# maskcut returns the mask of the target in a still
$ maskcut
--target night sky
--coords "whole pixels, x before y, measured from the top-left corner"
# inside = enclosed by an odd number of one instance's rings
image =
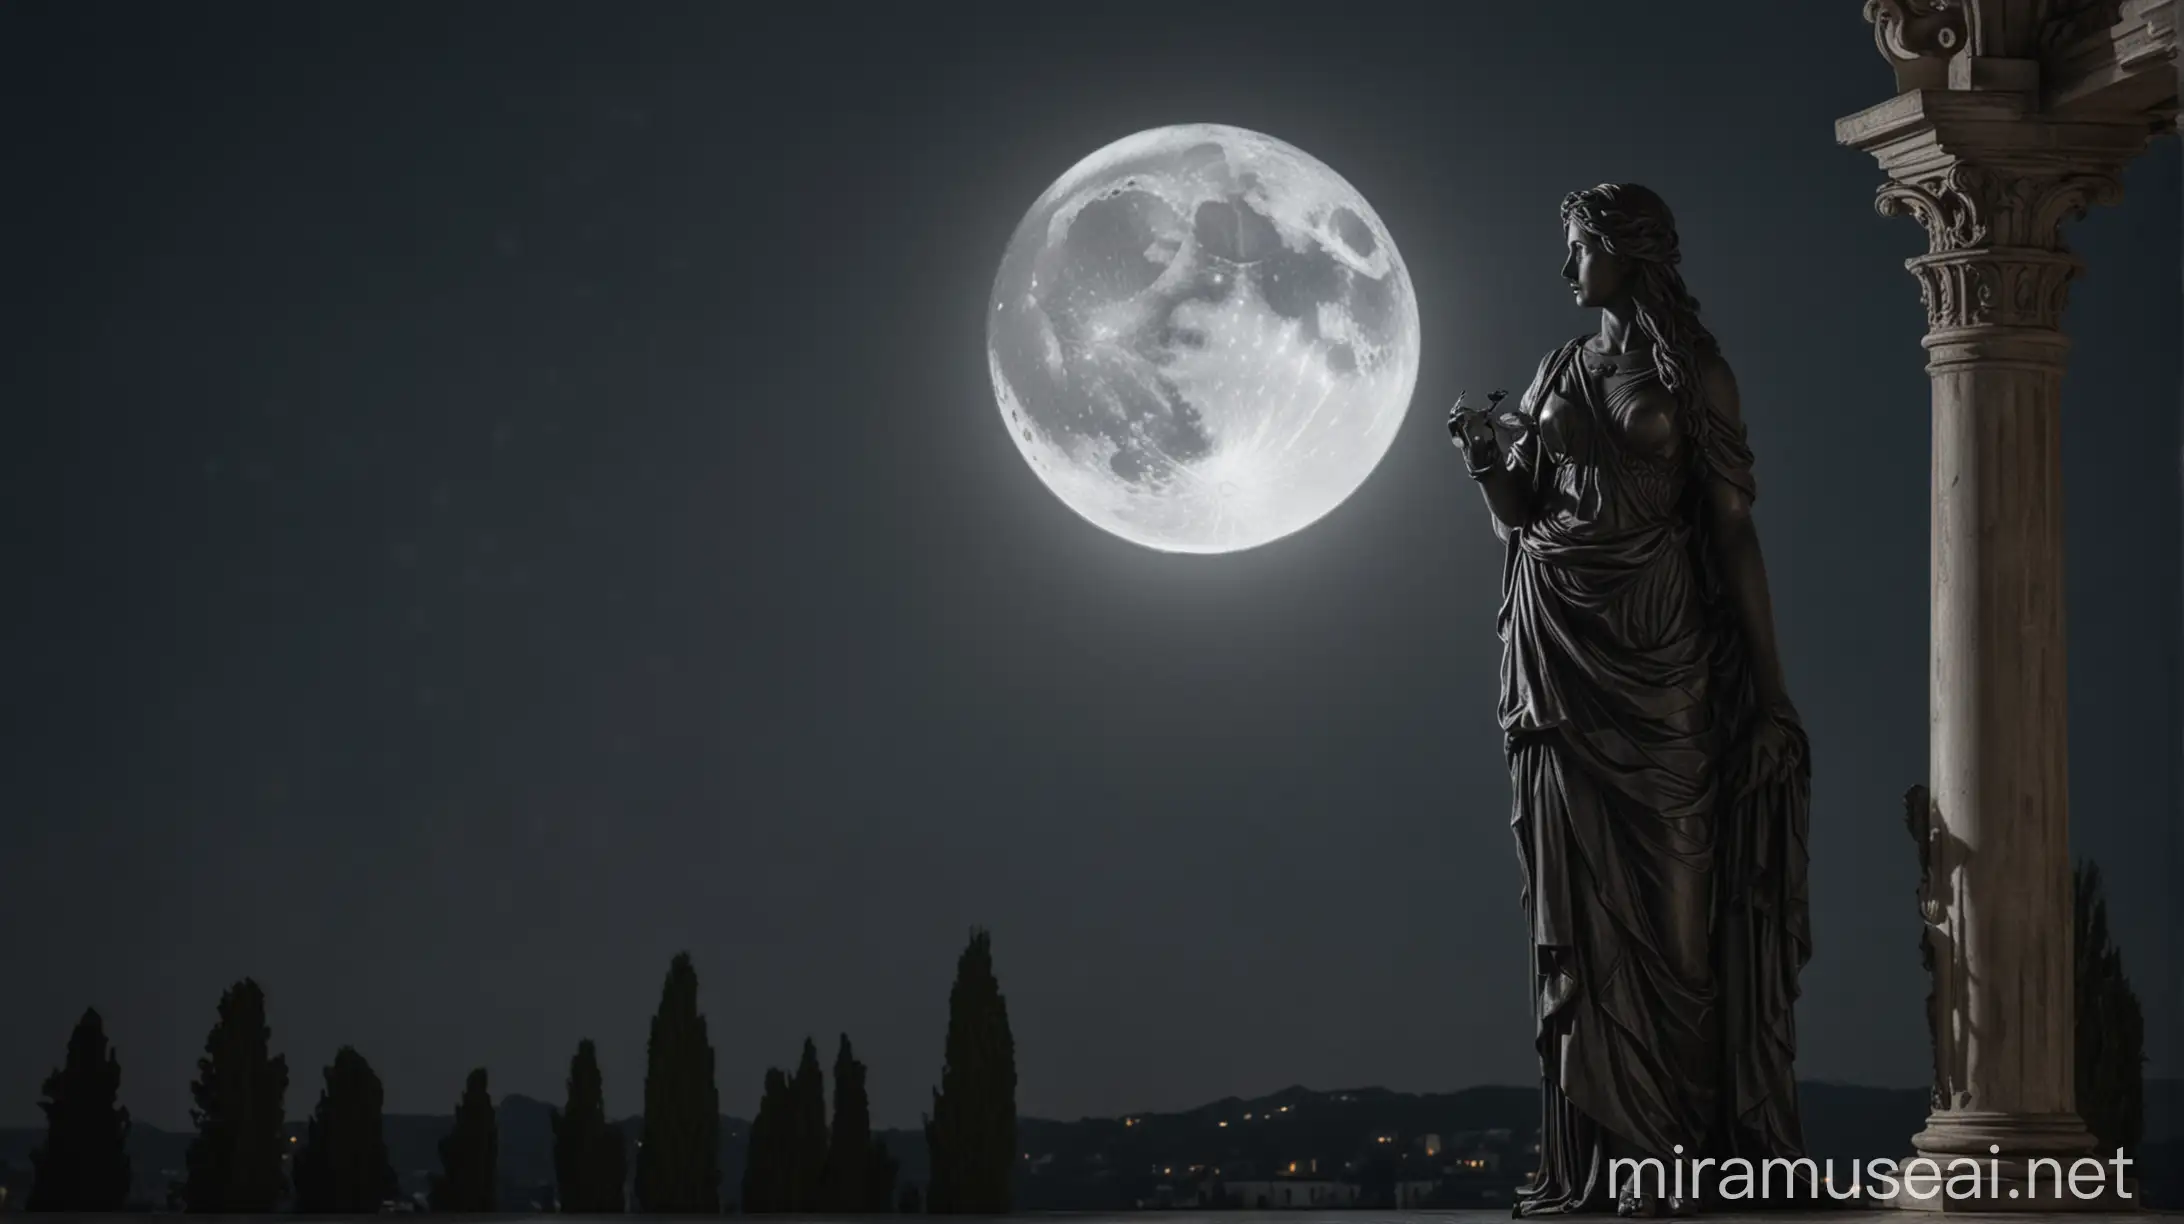
[[[1885,1086],[1925,1082],[1913,858],[1898,799],[1926,765],[1927,424],[1914,223],[1875,216],[1872,159],[1834,146],[1832,122],[1893,92],[1856,0],[1531,4],[796,7],[794,20],[747,5],[104,5],[1,5],[0,404],[7,405],[4,767],[0,782],[0,1122],[25,1124],[82,1008],[106,1015],[138,1117],[176,1127],[220,990],[245,974],[262,981],[299,1116],[337,1045],[360,1047],[399,1111],[446,1111],[480,1063],[497,1088],[557,1099],[577,1039],[599,1040],[611,1109],[638,1109],[645,1031],[670,956],[695,955],[728,1112],[754,1110],[765,1070],[846,1029],[869,1064],[876,1120],[913,1125],[939,1073],[948,981],[969,927],[989,926],[1019,1048],[1022,1111],[1060,1117],[1179,1107],[1291,1085],[1435,1090],[1532,1080],[1523,934],[1495,696],[1498,547],[1441,422],[1458,389],[1519,388],[1547,349],[1593,327],[1561,283],[1560,196],[1605,179],[1644,181],[1678,210],[1690,279],[1739,374],[1760,466],[1760,518],[1792,687],[1814,743],[1814,960],[1804,978],[1802,1075]],[[1425,338],[1420,383],[1396,447],[1352,500],[1305,532],[1241,555],[1161,555],[1097,532],[1044,489],[1001,426],[984,358],[988,284],[1022,211],[1077,159],[1125,133],[1180,121],[1233,123],[1293,142],[1349,179],[1387,222],[1416,284]],[[2173,1071],[2179,639],[2179,156],[2168,139],[2131,168],[2126,202],[2080,223],[2067,404],[2074,850],[2103,864],[2160,1073]]]

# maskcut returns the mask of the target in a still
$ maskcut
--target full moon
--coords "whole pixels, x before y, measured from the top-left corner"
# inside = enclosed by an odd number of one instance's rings
[[[1269,136],[1229,126],[1191,125],[1152,129],[1116,141],[1079,162],[1039,196],[1013,234],[996,277],[987,329],[990,372],[1001,415],[1017,447],[1046,486],[1081,517],[1122,538],[1161,551],[1202,554],[1242,551],[1291,535],[1324,517],[1356,491],[1388,451],[1408,408],[1418,370],[1420,326],[1408,272],[1382,220],[1351,185],[1311,155]]]

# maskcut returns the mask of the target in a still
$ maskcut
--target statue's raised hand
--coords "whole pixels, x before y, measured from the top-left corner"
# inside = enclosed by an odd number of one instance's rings
[[[1466,405],[1467,392],[1460,393],[1449,414],[1448,427],[1452,440],[1464,454],[1468,466],[1476,473],[1498,465],[1502,458],[1502,447],[1499,435],[1490,414],[1507,393],[1495,390],[1489,397],[1490,407],[1485,410],[1472,409]]]

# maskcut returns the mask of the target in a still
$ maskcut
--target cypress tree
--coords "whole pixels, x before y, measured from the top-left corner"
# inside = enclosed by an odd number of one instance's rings
[[[875,1137],[871,1129],[865,1065],[855,1057],[848,1035],[841,1034],[834,1066],[833,1116],[828,1146],[821,1201],[822,1211],[855,1214],[877,1214],[893,1211],[898,1167],[882,1140]]]
[[[1013,1172],[1017,1162],[1014,1047],[1005,1002],[994,973],[989,933],[975,929],[959,961],[950,999],[941,1086],[933,1091],[933,1111],[924,1125],[932,1167],[924,1208],[938,1214],[1006,1214],[1011,1204]]]
[[[286,1188],[282,1162],[288,1146],[284,1141],[284,1102],[289,1074],[284,1056],[271,1056],[263,990],[247,977],[224,992],[192,1086],[193,1116],[197,1131],[187,1151],[183,1200],[191,1213],[240,1214],[272,1212]]]
[[[2096,1154],[2105,1158],[2120,1149],[2134,1158],[2144,1132],[2144,1022],[2140,1002],[2123,967],[2120,951],[2112,941],[2101,875],[2096,865],[2085,861],[2074,871],[2075,963],[2075,1073],[2078,1110],[2097,1142]]]
[[[791,1113],[789,1159],[790,1212],[819,1211],[827,1164],[829,1141],[824,1080],[813,1041],[808,1036],[803,1044],[797,1071],[790,1085]]]
[[[436,1212],[486,1213],[497,1208],[497,1122],[486,1069],[478,1068],[471,1072],[456,1108],[451,1132],[437,1145],[444,1172],[433,1179],[430,1189],[430,1206]]]
[[[865,1067],[855,1057],[847,1034],[840,1034],[833,1072],[834,1095],[832,1125],[828,1143],[820,1209],[831,1212],[858,1213],[868,1210],[867,1172],[874,1154],[865,1084]]]
[[[399,1189],[383,1134],[383,1085],[368,1063],[354,1048],[343,1046],[324,1072],[324,1087],[295,1161],[296,1210],[308,1214],[376,1213],[384,1202],[398,1198]]]
[[[45,1078],[40,1106],[48,1121],[45,1143],[30,1155],[34,1179],[25,1207],[30,1211],[119,1212],[126,1203],[131,1181],[131,1164],[126,1147],[130,1124],[128,1111],[118,1105],[120,1070],[117,1054],[109,1048],[100,1015],[88,1008],[71,1033],[63,1066]]]
[[[855,1210],[869,1214],[884,1214],[896,1208],[895,1189],[899,1171],[899,1163],[889,1151],[884,1138],[875,1138],[865,1167],[861,1200]]]
[[[603,1082],[592,1040],[581,1040],[570,1065],[565,1109],[551,1112],[557,1192],[563,1214],[616,1214],[624,1211],[627,1174],[627,1143],[623,1132],[607,1120],[603,1099]]]
[[[650,1032],[642,1136],[637,1156],[636,1195],[640,1209],[650,1213],[713,1214],[719,1211],[721,1177],[719,1165],[719,1112],[714,1053],[709,1041],[706,1020],[697,1007],[697,977],[688,953],[681,953],[672,962]]]
[[[793,1166],[790,1149],[792,1138],[793,1096],[788,1078],[779,1068],[769,1068],[765,1075],[761,1100],[749,1132],[741,1197],[744,1214],[778,1213],[788,1210],[792,1195],[789,1173]]]

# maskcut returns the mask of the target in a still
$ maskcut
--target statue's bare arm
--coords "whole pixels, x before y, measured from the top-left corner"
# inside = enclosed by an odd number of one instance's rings
[[[1768,577],[1749,493],[1731,480],[1715,479],[1709,482],[1707,502],[1717,563],[1749,650],[1749,665],[1756,696],[1762,707],[1784,713],[1791,711],[1778,645]],[[1720,425],[1741,425],[1741,401],[1734,375],[1727,363],[1718,359],[1709,361],[1702,374],[1703,390]]]

